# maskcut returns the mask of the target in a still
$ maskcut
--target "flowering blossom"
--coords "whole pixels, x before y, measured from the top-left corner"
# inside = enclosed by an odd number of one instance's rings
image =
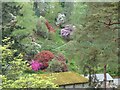
[[[37,71],[40,69],[42,69],[40,68],[44,65],[43,64],[38,62],[39,61],[32,60],[31,64],[32,70]]]
[[[70,36],[74,30],[74,26],[68,25],[66,25],[65,28],[61,29],[61,36],[65,38]]]
[[[54,54],[52,52],[48,51],[41,51],[43,52],[39,52],[36,56],[35,54],[34,60],[41,62],[43,65],[42,69],[44,69],[48,67],[48,62],[54,58]]]
[[[66,17],[64,13],[58,13],[58,15],[56,19],[56,25],[59,26],[64,23],[65,23],[66,19]]]
[[[42,62],[46,61],[47,62],[50,60],[54,58],[54,54],[52,52],[48,51],[41,51],[43,52],[39,52],[36,56],[35,54],[34,60],[38,60],[38,61]]]
[[[61,36],[65,37],[69,35],[70,35],[70,31],[68,31],[68,30],[64,28],[65,29],[61,29]]]

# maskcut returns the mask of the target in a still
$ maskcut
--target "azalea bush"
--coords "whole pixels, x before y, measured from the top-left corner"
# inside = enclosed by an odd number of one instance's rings
[[[35,54],[34,60],[40,61],[41,62],[45,62],[43,61],[47,62],[53,59],[54,58],[54,54],[52,52],[48,51],[43,51],[39,52],[36,56]]]
[[[47,68],[48,66],[48,62],[54,58],[54,54],[52,52],[48,51],[42,51],[40,52],[36,55],[35,56],[33,60],[34,60],[31,65],[32,65],[32,69],[36,71],[37,70],[41,69],[42,70]],[[40,66],[40,64],[41,64],[41,65]],[[34,67],[35,67],[35,68],[34,69]]]

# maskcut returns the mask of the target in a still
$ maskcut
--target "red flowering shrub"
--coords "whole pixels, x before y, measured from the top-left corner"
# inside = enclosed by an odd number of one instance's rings
[[[48,66],[48,62],[43,62],[42,64],[44,65],[41,67],[41,71],[42,70],[46,69],[49,65]]]
[[[54,58],[54,54],[52,52],[48,51],[43,51],[41,52],[36,55],[35,54],[34,60],[36,60],[42,62],[47,62],[53,59]]]
[[[41,52],[36,55],[35,54],[34,60],[41,62],[43,65],[42,69],[46,69],[48,66],[48,62],[54,58],[54,54],[52,52],[48,51],[43,51]]]

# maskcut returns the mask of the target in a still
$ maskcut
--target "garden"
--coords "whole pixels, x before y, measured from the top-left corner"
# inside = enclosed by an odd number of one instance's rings
[[[2,84],[0,88],[59,88],[59,86],[52,81],[57,78],[50,76],[46,79],[38,75],[45,74],[55,73],[70,72],[74,72],[80,74],[78,75],[83,75],[99,73],[104,73],[104,67],[106,64],[106,72],[114,77],[118,77],[120,76],[118,60],[119,50],[120,52],[119,46],[118,48],[119,43],[118,30],[120,29],[118,17],[118,3],[114,2],[72,2],[37,2],[33,0],[29,2],[2,2],[2,26],[0,25],[2,28],[2,43],[0,44],[0,48],[2,55],[1,60],[1,64],[0,79],[2,79]]]

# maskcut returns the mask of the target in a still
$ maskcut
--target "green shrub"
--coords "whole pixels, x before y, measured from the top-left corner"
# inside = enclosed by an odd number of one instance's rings
[[[69,61],[68,66],[69,66],[69,70],[72,71],[76,71],[77,72],[78,71],[78,67],[74,60],[70,60],[72,61]]]
[[[46,79],[40,77],[39,75],[35,74],[27,74],[23,76],[22,76],[18,79],[14,81],[15,80],[9,80],[3,75],[4,76],[0,76],[1,79],[2,77],[2,87],[0,87],[1,88],[57,88],[57,84],[56,86],[53,82],[52,84],[52,80],[56,79],[52,77],[49,77]]]
[[[68,71],[67,66],[65,62],[59,61],[55,59],[54,59],[49,63],[49,67],[47,69],[48,71],[53,72],[64,72]]]
[[[2,52],[2,73],[6,76],[8,77],[6,78],[13,79],[14,80],[18,78],[18,76],[20,76],[27,67],[27,63],[26,65],[27,62],[24,60],[23,59],[23,55],[22,54],[17,52],[17,50],[11,49],[11,47],[14,42],[15,41],[10,42],[10,40],[9,42],[10,38],[5,38],[7,39],[2,40],[4,44],[5,45],[1,46]]]

